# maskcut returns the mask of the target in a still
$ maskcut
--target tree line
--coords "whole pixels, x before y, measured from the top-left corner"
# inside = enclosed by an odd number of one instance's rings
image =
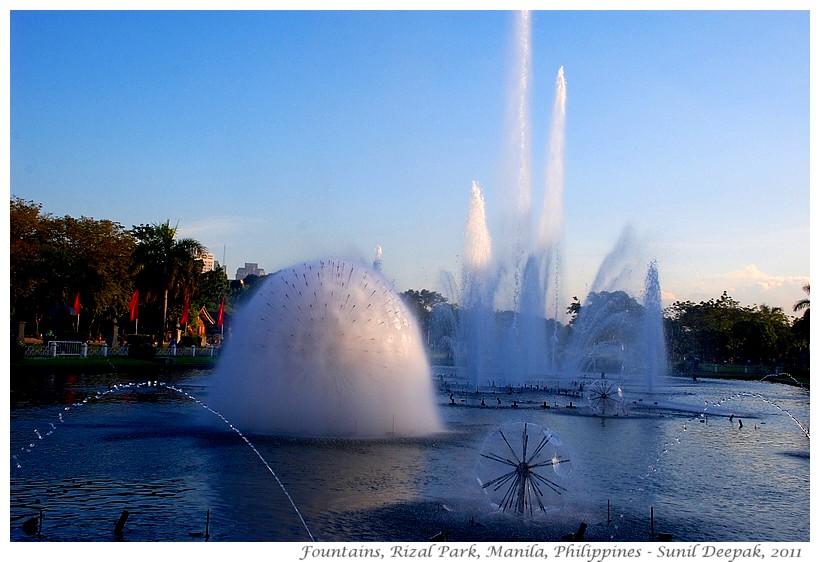
[[[118,324],[120,333],[140,332],[155,336],[159,342],[174,334],[186,311],[192,329],[199,322],[198,313],[204,307],[214,313],[226,298],[229,308],[232,295],[242,289],[229,283],[223,266],[204,272],[201,254],[207,250],[195,239],[177,237],[177,228],[168,222],[136,225],[129,229],[116,222],[85,217],[57,216],[42,212],[42,204],[12,197],[10,215],[10,289],[12,334],[18,336],[20,322],[25,322],[25,335],[39,337],[46,332],[86,340],[102,339]],[[132,302],[137,306],[136,317],[132,322]]]
[[[137,323],[131,321],[130,305],[137,294],[139,331],[162,340],[175,332],[187,309],[190,323],[197,324],[197,314],[203,307],[214,313],[223,304],[229,312],[241,305],[263,281],[251,275],[242,282],[229,281],[223,266],[204,273],[200,256],[206,249],[195,239],[177,237],[177,228],[169,223],[133,225],[129,230],[114,221],[46,214],[39,203],[12,197],[10,219],[10,269],[12,334],[17,335],[20,322],[25,322],[26,335],[39,336],[48,330],[70,333],[92,340],[104,337],[115,323],[122,332],[136,332]],[[804,286],[806,297],[795,302],[792,312],[801,314],[793,319],[782,309],[765,305],[743,306],[724,292],[720,297],[701,302],[677,301],[662,311],[668,358],[673,368],[686,371],[695,362],[752,364],[809,372],[809,286]],[[566,318],[545,332],[568,340],[583,308],[606,307],[608,312],[633,317],[643,314],[642,305],[624,292],[589,294],[583,305],[576,296],[566,309]],[[458,317],[459,307],[435,291],[410,289],[400,294],[429,336],[434,309],[447,306],[451,317]],[[602,337],[618,339],[619,334],[603,332]],[[509,313],[499,312],[500,322],[508,321]],[[69,313],[79,304],[79,315]],[[434,348],[436,343],[427,338],[429,347]]]
[[[690,369],[700,361],[713,363],[763,365],[772,369],[781,368],[794,373],[809,373],[809,341],[810,311],[809,302],[810,284],[803,287],[807,297],[795,302],[792,311],[802,315],[791,319],[782,308],[765,305],[743,306],[724,291],[720,297],[697,303],[689,301],[677,301],[664,310],[664,322],[670,361],[682,370]]]
[[[663,328],[669,366],[672,371],[688,373],[703,363],[763,366],[773,372],[778,369],[799,375],[808,375],[809,369],[810,285],[802,287],[807,296],[795,302],[792,312],[800,314],[792,318],[781,308],[764,305],[743,306],[724,292],[720,297],[701,302],[677,301],[663,310]],[[591,345],[608,341],[627,341],[635,336],[625,332],[644,316],[644,306],[623,291],[603,292],[589,294],[583,303],[575,296],[567,307],[564,322],[544,318],[544,334],[557,334],[560,344],[565,345],[570,339],[583,312],[587,318],[618,316],[622,321],[613,323],[598,331],[597,339]],[[409,290],[400,295],[418,319],[432,354],[447,353],[440,340],[457,341],[457,321],[436,326],[436,307],[448,307],[447,318],[459,318],[459,307],[436,292]],[[497,311],[495,324],[502,326],[510,325],[512,312]]]

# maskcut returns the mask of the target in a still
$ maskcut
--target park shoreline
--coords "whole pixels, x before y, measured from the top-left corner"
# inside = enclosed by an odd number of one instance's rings
[[[163,356],[147,359],[143,359],[127,357],[113,356],[109,357],[88,357],[84,358],[68,357],[60,357],[54,358],[44,357],[26,358],[10,363],[10,375],[36,375],[70,371],[88,373],[125,372],[131,373],[140,372],[155,372],[159,370],[172,371],[199,369],[213,369],[219,361],[217,357],[202,356],[198,357],[167,357]]]
[[[158,371],[211,370],[218,366],[219,356],[160,356],[148,359],[141,359],[124,356],[96,357],[30,357],[10,362],[10,372],[12,376],[49,374],[57,372],[109,373],[107,372],[154,373]],[[769,382],[810,388],[810,380],[808,376],[794,376],[784,373],[764,375],[757,373],[700,371],[696,373],[695,379],[764,381]],[[671,373],[669,377],[693,379],[692,374]]]

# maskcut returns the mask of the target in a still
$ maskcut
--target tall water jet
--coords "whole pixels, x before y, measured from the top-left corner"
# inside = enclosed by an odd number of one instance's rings
[[[532,223],[529,106],[531,63],[531,15],[524,10],[516,18],[514,81],[510,92],[509,139],[511,172],[505,190],[501,237],[494,237],[492,252],[489,244],[481,245],[471,238],[477,231],[468,229],[464,252],[465,258],[459,295],[460,307],[452,346],[456,366],[462,368],[471,384],[504,384],[517,385],[557,378],[576,380],[578,375],[600,367],[631,375],[641,369],[648,369],[649,353],[660,353],[654,348],[663,347],[663,339],[637,333],[643,319],[643,307],[630,295],[636,293],[629,284],[639,269],[632,228],[628,227],[600,267],[588,298],[570,327],[560,330],[559,313],[563,311],[560,273],[563,230],[564,159],[567,89],[563,66],[557,72],[547,162],[546,180],[542,208],[537,224]],[[475,220],[475,203],[471,202],[469,224],[480,224],[482,236],[489,241],[482,198],[480,221]],[[659,359],[652,359],[652,373],[660,372]],[[447,325],[444,315],[437,315],[438,329]]]
[[[486,277],[489,273],[492,250],[492,240],[487,225],[485,201],[480,187],[477,182],[473,182],[467,216],[464,249],[464,267],[465,285],[481,284],[486,282]]]
[[[288,435],[369,437],[391,435],[423,435],[441,430],[434,397],[431,373],[417,323],[400,298],[380,275],[364,266],[339,260],[330,260],[298,265],[270,275],[238,316],[219,363],[209,403],[244,431]]]
[[[541,217],[540,218],[538,236],[539,248],[540,252],[546,252],[557,245],[563,226],[564,153],[565,137],[566,105],[566,83],[563,66],[559,70],[556,78],[555,97],[552,114],[551,127],[547,157],[547,173],[546,186]]]
[[[461,294],[463,306],[461,329],[459,339],[462,343],[456,353],[457,360],[465,369],[467,379],[477,385],[481,373],[486,371],[487,348],[492,342],[493,307],[490,274],[490,264],[492,249],[492,242],[487,225],[484,199],[479,185],[473,181],[466,225],[462,271],[462,287]]]
[[[468,216],[460,294],[461,307],[455,357],[457,366],[465,368],[468,380],[473,384],[501,383],[521,384],[530,379],[545,378],[557,363],[557,312],[559,308],[557,291],[555,297],[552,338],[547,329],[547,298],[550,286],[558,287],[557,271],[562,212],[564,123],[566,92],[563,68],[558,73],[552,132],[550,171],[537,240],[532,238],[528,97],[530,77],[530,15],[525,12],[518,17],[516,41],[517,48],[516,81],[513,96],[516,110],[511,144],[515,146],[517,167],[509,186],[515,187],[505,201],[516,204],[512,220],[507,220],[501,244],[491,244],[483,198],[478,187],[474,182]]]
[[[560,299],[559,271],[564,209],[563,208],[565,126],[566,118],[566,83],[563,66],[559,70],[556,78],[554,103],[553,107],[547,159],[546,184],[542,211],[539,224],[537,253],[542,254],[548,262],[545,266],[545,279],[553,281],[553,303],[547,303],[547,308],[552,308],[552,318],[557,322],[558,312],[561,307],[559,303]]]
[[[666,346],[663,328],[661,293],[657,264],[654,260],[650,262],[643,280],[642,301],[636,300],[636,274],[640,269],[638,258],[640,253],[632,228],[627,226],[600,266],[592,287],[571,327],[571,333],[564,351],[561,370],[568,376],[596,376],[601,373],[629,385],[630,389],[642,392],[654,392],[658,383],[666,374]]]
[[[667,371],[667,356],[663,322],[661,294],[657,263],[652,260],[647,272],[644,295],[644,315],[643,338],[646,374],[647,390],[651,392],[655,391],[657,382],[665,376]]]
[[[564,160],[566,100],[566,84],[563,67],[560,67],[557,75],[547,158],[546,182],[536,241],[523,273],[523,291],[516,317],[522,325],[520,332],[519,353],[524,355],[524,363],[518,378],[519,383],[530,378],[553,374],[557,367],[558,313],[561,308],[559,271],[563,218]],[[552,317],[551,333],[547,332],[545,319]],[[552,302],[548,301],[552,291]]]
[[[504,275],[512,275],[510,293],[501,294],[500,306],[516,309],[521,286],[521,273],[530,244],[532,194],[531,189],[532,162],[531,150],[530,92],[532,59],[531,46],[531,14],[525,10],[517,14],[515,25],[513,73],[509,99],[507,171],[505,179],[505,206],[504,237],[498,257]]]

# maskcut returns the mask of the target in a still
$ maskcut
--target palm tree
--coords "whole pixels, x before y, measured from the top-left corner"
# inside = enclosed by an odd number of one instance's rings
[[[808,367],[810,340],[810,302],[808,296],[810,292],[810,284],[805,284],[803,289],[807,295],[807,297],[796,302],[793,307],[793,312],[798,312],[803,311],[802,316],[794,320],[792,327],[792,331],[795,336],[797,349],[799,350],[801,365]]]
[[[196,255],[206,250],[201,243],[191,238],[176,239],[177,227],[170,227],[170,221],[160,224],[135,226],[131,231],[137,242],[133,257],[134,270],[137,286],[142,289],[148,300],[158,299],[162,295],[162,324],[160,336],[164,335],[166,329],[169,291],[191,293],[196,281],[196,277],[202,266]]]
[[[810,300],[808,296],[810,293],[810,284],[806,284],[802,288],[807,295],[807,297],[802,299],[796,302],[793,307],[793,311],[797,312],[805,310],[804,315],[805,317],[809,312],[810,304]]]

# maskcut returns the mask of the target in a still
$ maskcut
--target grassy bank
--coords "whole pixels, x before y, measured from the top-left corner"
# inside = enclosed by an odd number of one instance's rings
[[[674,373],[675,376],[688,378],[738,380],[758,381],[762,380],[810,388],[810,378],[808,373],[783,373],[773,374],[767,370],[756,367],[749,367],[729,365],[720,365],[708,364],[697,369]]]
[[[93,372],[141,371],[203,369],[213,369],[217,363],[219,357],[185,355],[173,357],[162,356],[149,359],[142,359],[125,356],[93,357],[28,357],[15,361],[11,361],[11,374],[43,373],[56,371]],[[684,378],[698,378],[757,381],[762,380],[810,388],[810,380],[808,374],[783,374],[773,375],[757,368],[748,368],[740,366],[708,364],[696,370],[683,373],[679,372],[672,375]]]

